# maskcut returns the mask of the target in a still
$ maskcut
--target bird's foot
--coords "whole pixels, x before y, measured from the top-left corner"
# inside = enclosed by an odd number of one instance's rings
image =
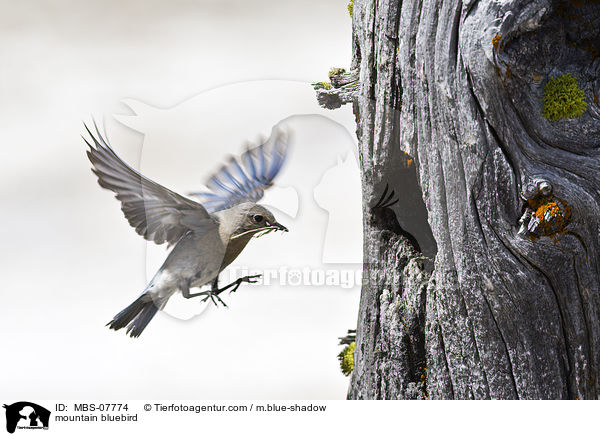
[[[236,291],[242,283],[257,283],[259,278],[263,275],[260,274],[255,274],[257,275],[245,276],[240,278],[233,282],[234,286],[230,291],[230,293],[232,293]]]
[[[207,291],[205,297],[200,301],[205,302],[209,299],[211,300],[214,305],[218,307],[218,302],[220,302],[223,306],[224,307],[228,307],[226,303],[218,296],[219,292],[211,291]]]
[[[261,276],[261,273],[256,275],[246,276],[239,278],[233,282],[219,289],[214,287],[211,291],[205,291],[206,296],[202,299],[203,303],[209,299],[217,306],[218,306],[217,302],[220,302],[224,307],[228,307],[218,295],[227,290],[230,290],[230,294],[234,292],[239,288],[242,283],[256,283]]]

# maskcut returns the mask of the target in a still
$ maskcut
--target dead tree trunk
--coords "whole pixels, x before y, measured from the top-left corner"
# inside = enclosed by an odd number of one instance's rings
[[[360,77],[354,101],[361,161],[364,206],[365,268],[357,331],[355,362],[348,398],[517,399],[595,399],[599,397],[600,343],[599,242],[600,220],[600,3],[596,0],[546,0],[497,2],[489,0],[355,0],[353,12],[354,74]],[[549,79],[570,72],[585,93],[586,109],[581,117],[551,121],[542,115],[544,90]],[[394,210],[400,226],[387,208],[372,208],[388,184],[401,200]],[[411,245],[408,232],[418,241]],[[436,259],[429,266],[427,256]]]

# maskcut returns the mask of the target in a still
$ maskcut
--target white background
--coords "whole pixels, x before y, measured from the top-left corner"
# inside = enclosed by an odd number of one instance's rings
[[[140,293],[156,265],[156,256],[126,223],[112,194],[98,187],[84,152],[82,121],[98,120],[123,158],[169,188],[185,192],[199,188],[208,172],[220,163],[214,156],[238,152],[244,140],[268,133],[273,123],[296,114],[319,114],[288,119],[295,135],[295,149],[281,182],[298,193],[300,217],[278,214],[291,231],[288,235],[269,235],[252,242],[239,262],[262,266],[314,266],[322,252],[328,216],[310,197],[310,189],[319,183],[324,168],[335,166],[337,150],[351,150],[354,143],[353,116],[348,106],[332,116],[339,125],[323,117],[308,82],[326,80],[329,68],[350,63],[351,24],[344,1],[99,1],[2,2],[0,17],[0,121],[1,271],[0,339],[4,347],[0,384],[3,397],[38,401],[51,398],[122,400],[138,398],[210,399],[344,399],[349,381],[339,372],[337,338],[356,325],[359,289],[246,286],[227,298],[230,309],[210,309],[188,322],[160,313],[137,341],[104,327],[107,321]],[[361,193],[347,190],[339,196],[358,205]],[[348,218],[348,223],[361,222],[356,207]],[[283,91],[267,94],[272,80]],[[261,80],[262,94],[257,94],[253,80]],[[360,241],[361,235],[347,230],[350,239]],[[237,101],[230,85],[241,86]]]

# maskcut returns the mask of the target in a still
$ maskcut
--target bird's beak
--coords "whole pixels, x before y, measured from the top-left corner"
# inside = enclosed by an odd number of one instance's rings
[[[281,224],[277,222],[271,224],[270,228],[271,227],[281,231],[288,232],[288,229],[284,226]]]

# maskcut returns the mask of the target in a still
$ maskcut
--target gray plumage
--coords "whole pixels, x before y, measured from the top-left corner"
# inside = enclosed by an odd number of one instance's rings
[[[174,245],[163,264],[148,284],[143,293],[131,304],[118,314],[108,323],[109,327],[116,330],[127,327],[127,332],[133,337],[139,336],[156,313],[164,308],[169,298],[178,290],[186,298],[201,296],[221,301],[217,294],[233,286],[233,291],[243,282],[252,282],[253,277],[244,277],[221,289],[217,288],[218,274],[236,258],[253,236],[277,230],[288,231],[285,227],[278,223],[271,212],[257,204],[282,167],[288,148],[287,136],[275,129],[269,140],[255,148],[248,148],[239,160],[233,157],[206,183],[211,192],[196,193],[203,203],[188,199],[150,180],[126,164],[114,151],[96,128],[96,136],[85,126],[93,144],[84,138],[89,147],[87,154],[100,185],[114,192],[129,223],[143,237],[158,244]],[[202,286],[212,282],[213,290],[191,294],[189,288]]]

